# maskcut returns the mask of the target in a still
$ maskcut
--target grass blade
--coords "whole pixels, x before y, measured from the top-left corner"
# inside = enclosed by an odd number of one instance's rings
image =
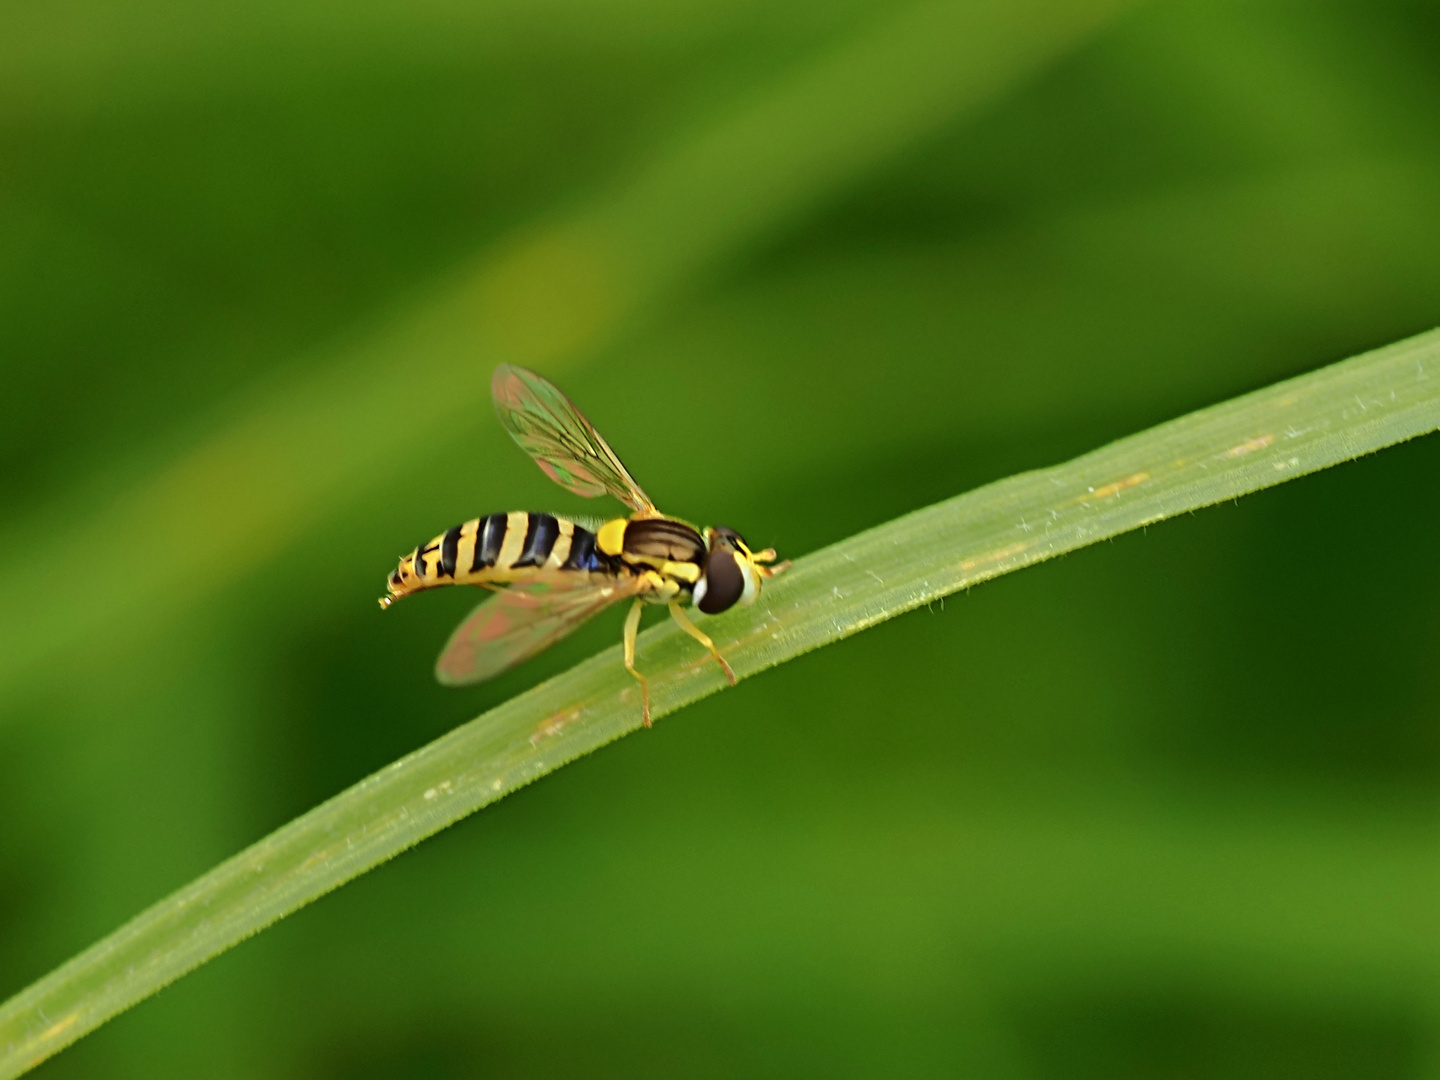
[[[1157,521],[1276,484],[1440,428],[1440,330],[1431,332],[1150,429],[1054,468],[1021,474],[911,514],[806,557],[767,590],[764,604],[720,619],[711,630],[742,678],[970,585]],[[620,666],[617,647],[506,703],[370,777],[264,839],[160,903],[0,1007],[0,1078],[17,1075],[186,972],[286,915],[507,793],[639,727],[637,691]],[[641,654],[658,718],[724,687],[723,678],[704,654],[667,622],[641,637]]]

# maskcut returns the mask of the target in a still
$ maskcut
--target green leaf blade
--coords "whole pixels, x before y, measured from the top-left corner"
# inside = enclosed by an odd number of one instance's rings
[[[1060,465],[1012,477],[913,513],[800,559],[788,573],[767,586],[763,602],[708,625],[739,677],[746,677],[971,585],[1155,522],[1281,483],[1440,428],[1440,331],[1433,331],[1147,430]],[[618,645],[485,714],[357,784],[227,861],[0,1006],[0,1077],[15,1077],[206,960],[489,803],[640,726],[638,691],[621,666]],[[641,636],[640,664],[650,677],[654,714],[661,718],[725,686],[718,668],[689,638],[667,623]]]

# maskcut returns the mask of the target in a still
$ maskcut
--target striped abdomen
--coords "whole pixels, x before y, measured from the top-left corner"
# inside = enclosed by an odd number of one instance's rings
[[[455,526],[403,558],[388,580],[388,601],[418,590],[442,585],[500,583],[524,580],[543,570],[614,574],[618,569],[618,561],[597,551],[594,534],[571,520],[542,513],[513,512],[489,515]]]

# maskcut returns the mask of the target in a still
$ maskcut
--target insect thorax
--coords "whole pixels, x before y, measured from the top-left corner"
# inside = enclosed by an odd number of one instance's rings
[[[624,529],[623,554],[628,557],[635,557],[647,560],[660,560],[678,563],[700,563],[706,551],[705,542],[697,530],[681,521],[664,518],[630,520]]]
[[[665,600],[688,593],[700,577],[706,546],[701,534],[690,525],[674,519],[655,517],[612,522],[601,528],[597,537],[597,548],[606,552],[615,550],[631,573],[655,572],[669,584],[648,600]]]

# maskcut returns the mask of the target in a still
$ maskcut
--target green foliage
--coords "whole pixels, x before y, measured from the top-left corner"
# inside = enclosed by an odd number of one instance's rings
[[[373,602],[396,554],[459,520],[498,509],[594,510],[552,486],[498,434],[483,394],[493,362],[535,363],[584,405],[661,506],[803,556],[927,505],[1437,325],[1440,165],[1433,154],[1440,28],[1426,3],[959,3],[902,10],[868,1],[347,5],[121,0],[22,1],[0,13],[0,547],[0,999],[18,992],[167,894],[373,772],[615,643],[619,621],[607,618],[499,681],[458,694],[432,685],[433,657],[471,598],[436,593],[380,615]],[[1248,500],[1046,563],[787,664],[528,788],[226,954],[40,1067],[44,1077],[887,1075],[1123,1076],[1418,1075],[1436,1058],[1432,819],[1440,756],[1437,440],[1426,439]]]

